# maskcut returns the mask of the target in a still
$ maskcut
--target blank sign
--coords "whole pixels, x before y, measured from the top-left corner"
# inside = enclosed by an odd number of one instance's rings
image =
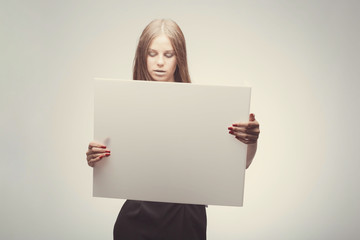
[[[175,83],[146,81],[95,79],[95,114],[94,125],[95,140],[106,144],[111,151],[111,156],[95,164],[93,182],[93,195],[97,197],[105,197],[138,200],[213,205],[242,206],[247,146],[228,133],[228,127],[237,122],[248,122],[251,89],[249,87],[229,86],[200,85],[185,83]]]

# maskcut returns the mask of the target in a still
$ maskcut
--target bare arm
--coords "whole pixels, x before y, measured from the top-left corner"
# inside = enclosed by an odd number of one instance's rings
[[[253,143],[255,144],[248,144],[247,149],[247,154],[246,165],[246,169],[250,166],[255,156],[257,148],[257,143]]]

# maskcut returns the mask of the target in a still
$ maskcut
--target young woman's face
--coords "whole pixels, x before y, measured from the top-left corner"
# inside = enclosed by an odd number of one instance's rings
[[[163,81],[174,82],[174,73],[176,69],[177,63],[175,53],[169,38],[166,35],[162,34],[153,39],[150,44],[149,49],[147,55],[147,68],[150,75],[154,81]]]

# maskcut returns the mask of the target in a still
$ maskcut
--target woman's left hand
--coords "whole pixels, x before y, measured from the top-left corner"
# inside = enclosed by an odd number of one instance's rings
[[[238,140],[246,144],[252,144],[257,143],[258,138],[260,133],[258,121],[255,118],[255,116],[252,112],[249,117],[249,121],[248,122],[238,123],[232,124],[232,126],[228,128],[230,134],[234,135]]]

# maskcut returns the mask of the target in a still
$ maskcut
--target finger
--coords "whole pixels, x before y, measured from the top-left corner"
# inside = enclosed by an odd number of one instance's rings
[[[105,145],[98,142],[93,141],[89,143],[88,149],[91,149],[95,147],[100,148],[106,148],[106,146]]]
[[[251,129],[246,129],[246,133],[250,135],[254,135],[257,136],[261,133],[260,132],[259,128],[253,128]]]
[[[231,125],[234,127],[238,127],[250,129],[250,128],[254,128],[259,126],[259,124],[256,120],[253,122],[245,122],[235,123]]]
[[[245,133],[252,135],[259,135],[260,131],[258,128],[252,128],[252,129],[240,127],[229,127],[228,129],[229,131]]]
[[[231,125],[234,127],[239,127],[249,129],[255,128],[259,127],[259,123],[256,121],[252,122],[242,123],[236,123]]]
[[[255,121],[255,114],[251,113],[249,116],[249,121]]]
[[[228,129],[229,131],[240,132],[246,133],[247,131],[247,129],[243,127],[237,127],[231,126],[233,127],[228,127]]]
[[[102,148],[94,147],[93,148],[88,150],[87,153],[87,155],[90,155],[96,153],[110,153],[110,150],[106,148]]]
[[[104,154],[90,154],[92,155],[88,155],[86,159],[88,160],[86,161],[89,161],[103,155]]]
[[[256,121],[252,121],[248,123],[248,128],[258,128],[259,127],[259,123],[255,120]]]
[[[239,123],[235,123],[231,125],[234,127],[236,127],[247,128],[249,124],[249,122],[241,122]]]
[[[255,128],[259,126],[259,124],[257,120],[256,121],[255,116],[254,114],[250,114],[249,118],[249,122],[243,122],[232,124],[232,126],[238,127],[251,128]]]
[[[91,159],[87,161],[89,166],[94,166],[95,162],[96,162],[100,161],[103,157],[104,156],[99,156],[93,159]]]
[[[99,156],[96,158],[90,160],[89,163],[95,163],[103,159],[105,157],[102,155],[100,156]]]
[[[89,158],[88,163],[94,163],[100,161],[104,156],[101,155],[95,158],[90,159]]]
[[[110,156],[106,154],[101,154],[103,155],[100,155],[96,157],[89,160],[88,159],[88,163],[94,163],[99,161],[106,157]]]
[[[92,154],[87,156],[87,160],[90,161],[99,157],[106,157],[110,156],[110,153],[100,153],[98,154]]]
[[[245,140],[257,140],[258,136],[254,135],[252,135],[244,133],[232,132],[228,132],[231,134],[235,136],[236,137],[238,137]]]

